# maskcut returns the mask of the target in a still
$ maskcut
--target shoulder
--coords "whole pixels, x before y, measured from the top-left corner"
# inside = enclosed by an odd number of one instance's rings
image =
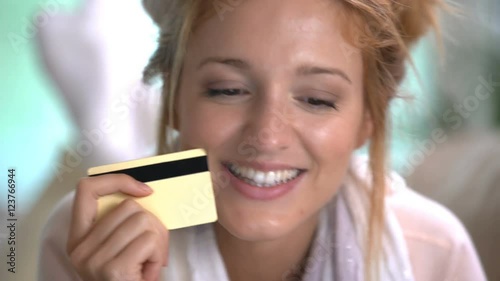
[[[392,189],[387,199],[388,207],[394,211],[406,235],[415,239],[422,238],[428,234],[433,237],[434,242],[441,247],[448,247],[458,243],[459,244],[468,241],[469,237],[463,225],[453,213],[445,207],[438,203],[416,192],[408,187],[405,186]]]
[[[393,172],[390,177],[390,190],[387,200],[387,206],[394,211],[402,230],[408,249],[416,280],[485,280],[484,275],[476,251],[469,235],[460,220],[447,208],[407,187],[403,179]]]

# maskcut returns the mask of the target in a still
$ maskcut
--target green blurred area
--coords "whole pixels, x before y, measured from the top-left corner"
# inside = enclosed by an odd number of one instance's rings
[[[57,14],[71,11],[79,5],[80,1],[74,0],[49,0],[43,1],[24,0],[20,1],[2,1],[0,12],[0,106],[1,110],[0,123],[1,138],[0,145],[0,171],[6,171],[8,167],[16,168],[18,175],[20,198],[23,207],[19,211],[28,212],[30,206],[37,197],[42,188],[46,187],[46,181],[50,179],[58,150],[68,139],[71,133],[72,125],[62,102],[50,80],[46,75],[39,61],[36,49],[35,38],[35,29],[51,17],[44,9],[47,5],[52,5],[58,9]],[[6,173],[0,172],[2,180]],[[2,189],[0,195],[6,191]]]

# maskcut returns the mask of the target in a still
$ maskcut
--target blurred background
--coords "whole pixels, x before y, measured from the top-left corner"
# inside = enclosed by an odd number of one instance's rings
[[[0,280],[35,280],[39,233],[51,210],[62,197],[73,189],[79,178],[85,176],[88,167],[152,155],[155,150],[155,135],[160,85],[145,86],[140,81],[142,69],[156,46],[157,30],[142,8],[140,0],[123,1],[113,0],[20,0],[2,2],[0,12],[0,193],[1,225],[7,224],[7,169],[16,169],[16,253],[17,263],[16,274],[8,274],[6,261],[8,232],[6,226],[0,227]],[[443,49],[439,50],[435,34],[430,34],[413,49],[414,68],[408,67],[408,76],[392,106],[391,155],[390,165],[406,177],[411,187],[444,204],[458,215],[470,232],[490,279],[500,281],[500,274],[495,257],[500,251],[500,157],[500,0],[464,1],[449,2],[462,11],[452,16],[446,14],[442,19],[442,36]]]

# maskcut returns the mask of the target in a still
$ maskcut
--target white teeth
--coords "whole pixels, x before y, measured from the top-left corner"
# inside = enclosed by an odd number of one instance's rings
[[[255,173],[256,173],[254,169],[250,168],[248,168],[247,171],[246,177],[250,178],[254,178],[255,177]]]
[[[243,167],[240,172],[241,172],[242,175],[244,175],[248,173],[248,168],[247,167]]]
[[[265,173],[260,171],[258,171],[254,174],[256,175],[252,178],[255,182],[260,183],[264,183],[265,181]],[[244,173],[243,176],[245,176]]]
[[[252,168],[248,167],[241,167],[234,164],[228,164],[229,169],[234,175],[252,185],[262,187],[269,187],[273,186],[290,181],[299,175],[299,169],[279,170],[266,172],[262,171],[257,171]]]
[[[275,182],[275,172],[268,172],[265,179],[265,184],[268,185],[273,185]]]

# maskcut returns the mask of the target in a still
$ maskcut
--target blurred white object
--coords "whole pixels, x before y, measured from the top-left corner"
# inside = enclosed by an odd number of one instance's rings
[[[80,133],[79,143],[82,153],[88,165],[95,165],[139,158],[153,154],[155,150],[157,116],[160,105],[160,90],[141,84],[142,71],[156,46],[157,29],[144,10],[140,0],[130,1],[106,0],[86,0],[79,11],[72,14],[58,13],[45,25],[39,30],[38,40],[41,54],[48,71],[66,101]]]
[[[454,212],[465,225],[474,241],[489,280],[500,280],[500,269],[498,265],[498,254],[500,250],[500,145],[500,134],[477,131],[471,131],[452,136],[447,142],[437,147],[435,152],[427,157],[425,161],[408,177],[408,183],[419,192],[443,204]]]

